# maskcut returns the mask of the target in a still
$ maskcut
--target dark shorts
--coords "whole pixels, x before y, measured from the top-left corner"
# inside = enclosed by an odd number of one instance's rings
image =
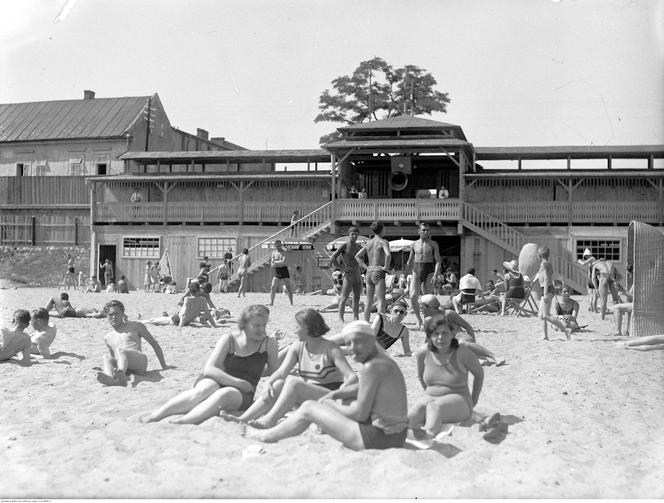
[[[524,287],[512,287],[506,292],[505,296],[506,298],[517,299],[523,299],[525,296],[525,291]]]
[[[76,316],[76,311],[72,309],[68,309],[63,313],[62,317],[65,318],[71,317],[75,318]]]
[[[75,272],[75,271],[74,267],[68,267],[68,273],[70,274],[74,274]]]
[[[374,426],[369,423],[359,423],[360,432],[365,449],[379,449],[398,448],[403,447],[407,434],[407,428],[404,428],[401,432],[392,434],[385,434],[383,430]]]
[[[278,279],[289,279],[290,277],[288,269],[288,267],[283,266],[285,267],[275,267],[274,270],[273,276]]]
[[[340,387],[343,383],[341,382],[334,382],[332,383],[322,383],[324,384],[314,383],[317,385],[332,391],[335,390],[339,389]]]
[[[476,299],[475,290],[472,290],[472,294],[470,291],[466,291],[462,290],[461,295],[460,301],[463,305],[464,304],[474,303]]]
[[[362,280],[361,275],[357,272],[346,272],[343,277],[343,284],[347,290],[350,290],[356,292],[361,292],[362,288]]]
[[[372,285],[377,285],[380,281],[385,279],[386,274],[385,270],[375,267],[368,269],[366,275],[366,281],[368,285],[370,281]]]
[[[435,273],[435,264],[432,262],[417,262],[414,264],[413,273],[419,277],[420,281],[425,281],[429,275]]]

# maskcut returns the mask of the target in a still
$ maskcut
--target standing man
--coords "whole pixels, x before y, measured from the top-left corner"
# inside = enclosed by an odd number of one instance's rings
[[[440,274],[441,268],[441,260],[439,250],[438,243],[431,239],[431,231],[428,224],[421,223],[418,231],[420,238],[416,241],[411,249],[406,268],[406,271],[412,271],[412,275],[410,285],[410,297],[412,308],[418,320],[418,330],[422,325],[422,320],[419,305],[419,296],[422,294],[429,294],[433,293],[436,281]]]
[[[378,309],[378,313],[385,313],[385,295],[386,291],[385,278],[391,262],[391,255],[388,242],[383,238],[384,226],[381,221],[374,221],[371,226],[374,236],[355,256],[362,268],[363,263],[358,260],[366,254],[370,263],[366,269],[366,279],[365,279],[367,294],[365,305],[364,315],[365,321],[369,321],[375,293],[377,299]]]
[[[271,285],[270,300],[270,306],[273,306],[276,292],[282,287],[282,283],[286,288],[291,305],[293,305],[293,291],[289,273],[286,253],[288,251],[284,248],[281,240],[275,240],[275,249],[272,253],[270,260],[270,264],[273,269],[273,276]]]
[[[345,306],[351,291],[353,295],[353,320],[359,320],[359,309],[362,284],[360,265],[355,257],[362,248],[356,243],[359,235],[359,230],[356,226],[351,226],[348,231],[348,240],[339,247],[333,254],[330,260],[333,267],[337,267],[343,271],[343,283],[339,301],[338,315],[340,319],[343,323],[344,317]]]
[[[110,260],[107,258],[100,266],[104,271],[104,286],[107,287],[109,283],[113,282],[113,266]]]
[[[540,247],[538,250],[538,256],[541,262],[538,274],[538,278],[541,290],[541,295],[539,309],[539,317],[543,322],[544,340],[549,340],[547,321],[555,326],[560,330],[564,332],[567,340],[571,340],[571,329],[567,328],[562,321],[551,315],[551,311],[552,301],[555,295],[555,289],[553,281],[553,267],[549,261],[550,251],[548,247]]]
[[[576,261],[581,265],[588,265],[588,299],[589,305],[588,310],[592,312],[598,312],[597,307],[597,291],[596,291],[593,279],[593,265],[597,260],[592,254],[589,248],[586,248],[583,253],[583,258]]]
[[[600,305],[601,319],[605,319],[609,291],[611,292],[614,304],[619,303],[619,298],[617,294],[617,290],[614,282],[620,281],[622,277],[615,267],[612,261],[608,261],[604,259],[599,259],[593,263],[591,270],[591,276]]]
[[[76,289],[74,259],[69,253],[67,256],[67,264],[66,277],[65,284],[68,290],[72,287]]]

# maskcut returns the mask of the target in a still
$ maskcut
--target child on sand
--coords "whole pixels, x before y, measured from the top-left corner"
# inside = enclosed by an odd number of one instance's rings
[[[31,316],[31,325],[34,331],[31,337],[31,353],[40,355],[47,359],[51,358],[50,347],[57,333],[57,329],[55,325],[49,325],[49,314],[47,310],[43,308],[39,308],[32,311]]]
[[[20,309],[14,312],[11,328],[0,328],[0,361],[10,360],[19,353],[22,353],[21,365],[27,366],[31,364],[30,356],[31,342],[30,338],[24,331],[28,326],[30,322],[30,313],[26,310]]]
[[[84,293],[97,293],[101,292],[101,285],[96,276],[94,275],[89,278],[88,284],[85,290],[84,289]]]
[[[142,323],[129,321],[126,319],[124,306],[119,300],[113,300],[104,305],[108,320],[112,330],[105,335],[104,340],[111,354],[104,356],[103,372],[98,372],[97,377],[98,381],[107,386],[127,386],[127,373],[132,372],[139,375],[145,374],[148,362],[147,357],[141,350],[141,339],[145,339],[153,349],[164,371],[168,368],[165,361],[162,349],[158,343]]]

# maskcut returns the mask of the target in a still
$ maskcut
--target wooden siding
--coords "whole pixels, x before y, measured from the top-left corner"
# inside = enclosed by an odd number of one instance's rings
[[[10,215],[4,214],[0,216],[0,244],[5,245],[73,245],[80,246],[89,245],[90,238],[89,216],[58,215],[48,214],[36,215],[14,214]]]
[[[23,177],[8,176],[0,178],[0,205],[27,205],[34,206],[68,204],[89,204],[89,193],[86,187],[84,178],[75,176],[27,176]]]

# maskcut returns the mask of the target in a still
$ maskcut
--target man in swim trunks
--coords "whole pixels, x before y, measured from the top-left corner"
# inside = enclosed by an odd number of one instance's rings
[[[348,231],[348,238],[347,242],[342,244],[333,254],[330,260],[332,265],[337,267],[343,271],[343,283],[339,303],[338,312],[340,320],[344,322],[344,316],[345,306],[351,292],[353,295],[352,303],[353,307],[353,320],[359,320],[359,312],[360,298],[362,290],[362,283],[360,265],[355,257],[361,248],[357,243],[357,239],[359,235],[359,230],[356,226],[351,226]]]
[[[590,250],[586,248],[583,254],[583,258],[576,261],[581,265],[588,265],[588,279],[587,283],[588,291],[588,301],[589,303],[588,310],[592,312],[598,312],[597,305],[597,292],[595,288],[592,276],[593,274],[593,265],[597,259],[592,255]]]
[[[555,326],[560,330],[564,332],[567,340],[571,340],[571,329],[567,328],[562,321],[551,315],[552,302],[555,295],[555,288],[553,282],[553,267],[549,261],[550,251],[548,247],[539,247],[538,254],[541,262],[539,271],[537,275],[541,290],[541,296],[539,308],[539,317],[543,322],[544,340],[549,340],[547,322]]]
[[[405,380],[397,364],[383,351],[379,350],[372,327],[366,321],[353,321],[344,328],[343,334],[356,361],[362,364],[357,385],[351,385],[331,392],[320,401],[306,401],[294,412],[273,428],[262,430],[247,428],[245,435],[249,438],[264,442],[274,442],[303,433],[313,423],[319,426],[323,432],[342,442],[344,446],[354,450],[371,449],[384,449],[403,446],[406,438],[407,430],[407,408]],[[336,400],[352,400],[347,405]]]
[[[153,349],[164,371],[169,368],[166,364],[162,349],[158,343],[143,324],[144,323],[128,321],[125,315],[124,306],[120,301],[114,300],[106,304],[105,309],[112,331],[108,332],[104,338],[110,354],[104,356],[103,372],[97,372],[97,380],[107,386],[127,386],[127,373],[131,371],[139,376],[145,374],[148,362],[147,357],[141,350],[141,339],[145,339]]]
[[[75,276],[74,258],[69,254],[67,256],[67,266],[65,282],[67,289],[73,288],[76,289]]]
[[[270,293],[270,306],[273,306],[276,293],[282,289],[282,285],[286,287],[287,294],[291,305],[293,305],[293,290],[288,269],[287,251],[283,246],[282,241],[277,239],[274,244],[275,248],[271,255],[270,264],[273,269],[273,275]]]
[[[21,365],[26,366],[31,365],[30,352],[31,354],[31,339],[24,331],[30,323],[30,313],[26,310],[20,309],[14,312],[11,328],[0,328],[0,361],[9,360],[19,353],[21,353],[23,358],[19,361]]]
[[[48,312],[54,309],[57,311],[59,317],[66,318],[104,318],[105,314],[101,311],[93,307],[84,307],[77,310],[73,307],[69,300],[69,296],[66,292],[62,292],[59,299],[53,296],[45,307],[45,310]]]
[[[366,278],[365,278],[367,297],[365,303],[364,317],[367,322],[369,321],[372,307],[374,300],[374,294],[377,298],[378,310],[379,313],[385,313],[385,295],[386,291],[385,276],[389,268],[391,261],[391,255],[388,242],[383,238],[384,226],[381,221],[374,221],[370,227],[375,236],[354,256],[362,268],[365,262],[358,260],[366,254],[370,263],[366,269]]]
[[[182,298],[182,304],[179,313],[171,315],[164,313],[164,316],[143,320],[142,323],[158,326],[163,326],[174,325],[180,328],[189,325],[198,318],[202,325],[206,327],[210,325],[215,328],[217,327],[204,296],[198,295],[193,295]]]
[[[614,282],[623,278],[617,271],[613,263],[604,259],[599,259],[592,264],[592,276],[593,282],[600,304],[601,319],[604,320],[606,314],[609,290],[611,292],[614,304],[619,303],[619,299],[616,287]]]
[[[435,284],[439,276],[441,269],[441,260],[438,243],[431,239],[431,231],[429,225],[425,223],[421,223],[418,231],[420,238],[413,244],[410,253],[406,267],[406,271],[412,270],[412,275],[410,285],[410,297],[412,308],[418,321],[418,329],[422,327],[422,322],[419,305],[419,298],[421,294],[429,294],[433,293]]]

